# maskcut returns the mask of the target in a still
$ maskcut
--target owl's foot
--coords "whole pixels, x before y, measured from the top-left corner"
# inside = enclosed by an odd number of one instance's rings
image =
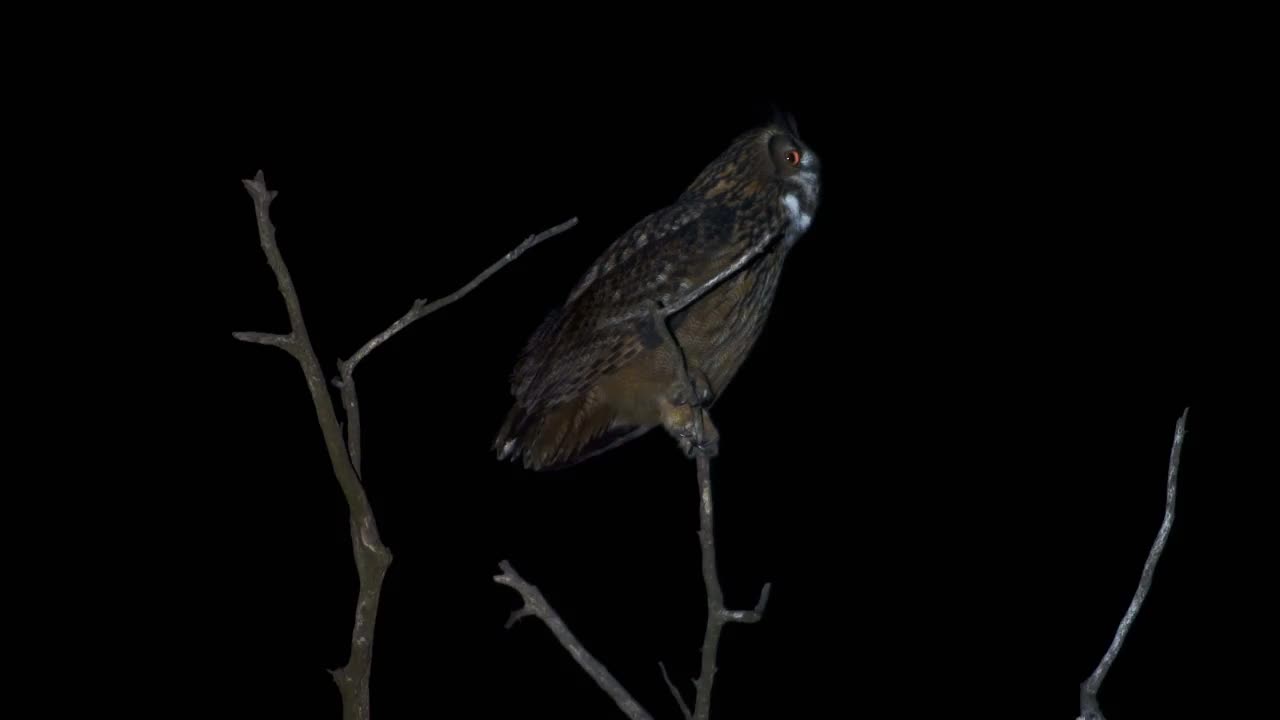
[[[663,414],[663,425],[676,440],[682,452],[690,458],[700,455],[715,457],[718,453],[719,433],[709,414],[700,408],[694,408],[687,404],[671,405],[665,406]],[[696,422],[700,415],[702,426],[702,437],[699,443]]]
[[[719,433],[707,414],[703,412],[703,440],[701,444],[697,443],[695,434],[692,430],[686,435],[677,435],[677,441],[681,450],[687,458],[694,458],[699,455],[711,458],[718,456],[719,440]]]

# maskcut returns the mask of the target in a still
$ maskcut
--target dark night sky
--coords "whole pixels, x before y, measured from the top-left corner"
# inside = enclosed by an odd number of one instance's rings
[[[962,716],[984,704],[994,717],[1074,718],[1077,685],[1095,666],[1129,600],[1162,513],[1165,472],[1176,417],[1190,405],[1178,520],[1147,605],[1105,687],[1102,706],[1114,718],[1163,717],[1247,688],[1250,612],[1234,605],[1250,574],[1243,515],[1264,472],[1246,459],[1261,439],[1261,355],[1275,275],[1261,260],[1263,240],[1241,212],[1259,198],[1228,167],[1246,140],[1228,131],[1249,101],[1196,62],[1067,43],[1045,52],[855,50],[803,83],[779,71],[743,88],[692,62],[677,73],[591,75],[513,58],[500,72],[427,55],[311,65],[302,58],[261,76],[243,56],[168,109],[171,160],[202,176],[200,251],[178,258],[202,303],[195,362],[215,358],[195,401],[209,430],[188,436],[201,462],[184,484],[179,514],[211,520],[199,543],[202,646],[219,658],[246,647],[254,717],[339,718],[338,696],[325,670],[345,662],[355,585],[344,507],[298,367],[284,352],[234,342],[232,330],[284,331],[286,315],[257,242],[250,200],[239,182],[261,168],[279,195],[273,214],[319,357],[331,368],[421,298],[448,294],[528,235],[577,215],[581,224],[509,266],[461,303],[412,326],[359,367],[366,487],[395,560],[385,582],[376,638],[373,698],[378,719],[460,715],[443,707],[462,702],[467,717],[615,718],[611,704],[537,622],[502,628],[518,597],[490,580],[504,557],[540,588],[582,640],[657,717],[677,717],[657,668],[662,660],[678,679],[695,675],[703,621],[694,470],[660,431],[572,470],[538,475],[495,460],[488,446],[508,406],[506,378],[519,347],[600,250],[638,218],[672,199],[732,137],[784,105],[825,165],[823,202],[811,231],[790,254],[766,334],[714,410],[724,440],[715,473],[721,579],[731,606],[749,606],[766,580],[775,588],[763,623],[726,628],[715,695],[717,717]]]

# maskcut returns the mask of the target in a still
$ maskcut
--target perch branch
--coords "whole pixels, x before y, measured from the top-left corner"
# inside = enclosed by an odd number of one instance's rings
[[[513,613],[507,623],[508,628],[521,618],[529,616],[537,617],[548,627],[573,658],[594,681],[614,700],[625,715],[633,720],[652,720],[652,716],[638,703],[601,663],[588,652],[542,595],[538,588],[524,580],[507,560],[500,562],[501,574],[494,577],[495,582],[510,587],[522,596],[524,605]]]
[[[348,665],[331,672],[342,694],[345,720],[366,720],[370,716],[369,683],[374,627],[383,577],[392,559],[391,553],[380,541],[374,516],[358,475],[343,444],[341,427],[324,381],[324,374],[310,342],[297,294],[275,239],[275,230],[269,216],[270,203],[278,193],[267,189],[263,174],[260,170],[253,180],[245,180],[244,184],[254,201],[260,241],[269,264],[276,276],[279,290],[286,304],[291,330],[287,335],[272,335],[261,333],[233,333],[237,339],[281,347],[297,359],[302,368],[334,471],[348,503],[350,532],[360,583]]]
[[[1170,457],[1167,478],[1166,503],[1164,517],[1143,569],[1138,586],[1127,610],[1120,622],[1111,644],[1095,670],[1080,687],[1080,714],[1077,720],[1106,720],[1096,699],[1102,684],[1110,668],[1117,656],[1151,586],[1155,567],[1166,546],[1174,519],[1178,471],[1187,416],[1189,408],[1185,408],[1177,422]]]
[[[755,608],[749,611],[726,609],[716,567],[716,554],[714,540],[712,488],[709,457],[701,448],[705,443],[703,416],[706,408],[694,408],[695,453],[700,501],[700,529],[698,534],[702,551],[702,572],[707,595],[708,609],[693,715],[694,720],[707,720],[709,716],[719,640],[724,625],[730,622],[753,623],[760,621],[767,604],[771,588],[770,582],[764,585]],[[696,390],[688,374],[687,359],[667,324],[667,317],[688,304],[673,304],[661,310],[652,302],[649,307],[654,324],[666,343],[670,344],[679,359],[676,366],[691,402],[696,402]],[[721,273],[697,290],[703,291],[723,279]]]
[[[406,313],[385,330],[368,341],[348,360],[339,360],[340,377],[333,380],[334,385],[341,390],[344,406],[349,420],[347,433],[349,454],[358,473],[361,467],[359,406],[357,401],[353,374],[356,367],[368,354],[414,322],[463,298],[491,276],[537,245],[574,227],[579,220],[575,217],[551,228],[526,238],[520,245],[508,252],[466,284],[447,296],[429,302],[425,299],[416,299]]]
[[[685,718],[689,720],[708,720],[719,638],[724,625],[731,622],[754,623],[761,619],[769,598],[771,584],[764,585],[755,608],[751,610],[729,610],[724,607],[723,596],[716,569],[709,456],[705,453],[704,415],[706,408],[696,407],[693,421],[701,515],[699,536],[702,549],[702,571],[708,599],[708,616],[702,651],[701,671],[696,683],[695,709],[691,712],[686,702],[672,683],[664,665],[659,664],[665,680]],[[511,614],[506,627],[531,614],[542,620],[581,666],[630,718],[650,718],[649,714],[633,699],[607,669],[586,651],[536,588],[523,580],[506,560],[500,564],[503,574],[494,577],[495,581],[517,590],[524,597],[525,605]],[[663,306],[650,300],[643,309],[610,321],[617,322],[649,316],[666,342],[670,344],[679,360],[677,368],[691,403],[697,403],[696,388],[690,378],[684,353],[667,325],[667,318],[683,309],[742,268],[765,249],[776,238],[767,238],[748,249],[729,266],[690,292]],[[352,358],[351,366],[369,349],[416,318],[412,317],[421,301],[404,318]],[[554,234],[572,226],[573,220],[548,232]],[[344,377],[340,382],[349,383],[347,363],[343,363]],[[451,296],[437,302],[450,303],[456,298]],[[525,242],[531,245],[541,240],[531,238]]]

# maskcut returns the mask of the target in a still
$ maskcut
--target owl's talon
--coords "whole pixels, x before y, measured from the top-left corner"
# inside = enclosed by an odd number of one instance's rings
[[[718,454],[718,440],[707,440],[702,444],[698,444],[694,442],[692,437],[682,437],[679,441],[680,448],[686,457],[692,459],[700,455],[710,458],[715,458]]]
[[[702,443],[696,442],[694,424],[691,412],[687,422],[679,426],[672,431],[683,454],[688,458],[693,458],[698,455],[703,455],[707,457],[714,457],[718,455],[719,432],[708,414],[702,411],[703,437]]]

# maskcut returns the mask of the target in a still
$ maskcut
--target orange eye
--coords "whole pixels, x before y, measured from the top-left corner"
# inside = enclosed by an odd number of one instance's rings
[[[802,158],[801,152],[798,150],[790,150],[785,154],[784,158],[786,162],[793,166],[799,166]]]

